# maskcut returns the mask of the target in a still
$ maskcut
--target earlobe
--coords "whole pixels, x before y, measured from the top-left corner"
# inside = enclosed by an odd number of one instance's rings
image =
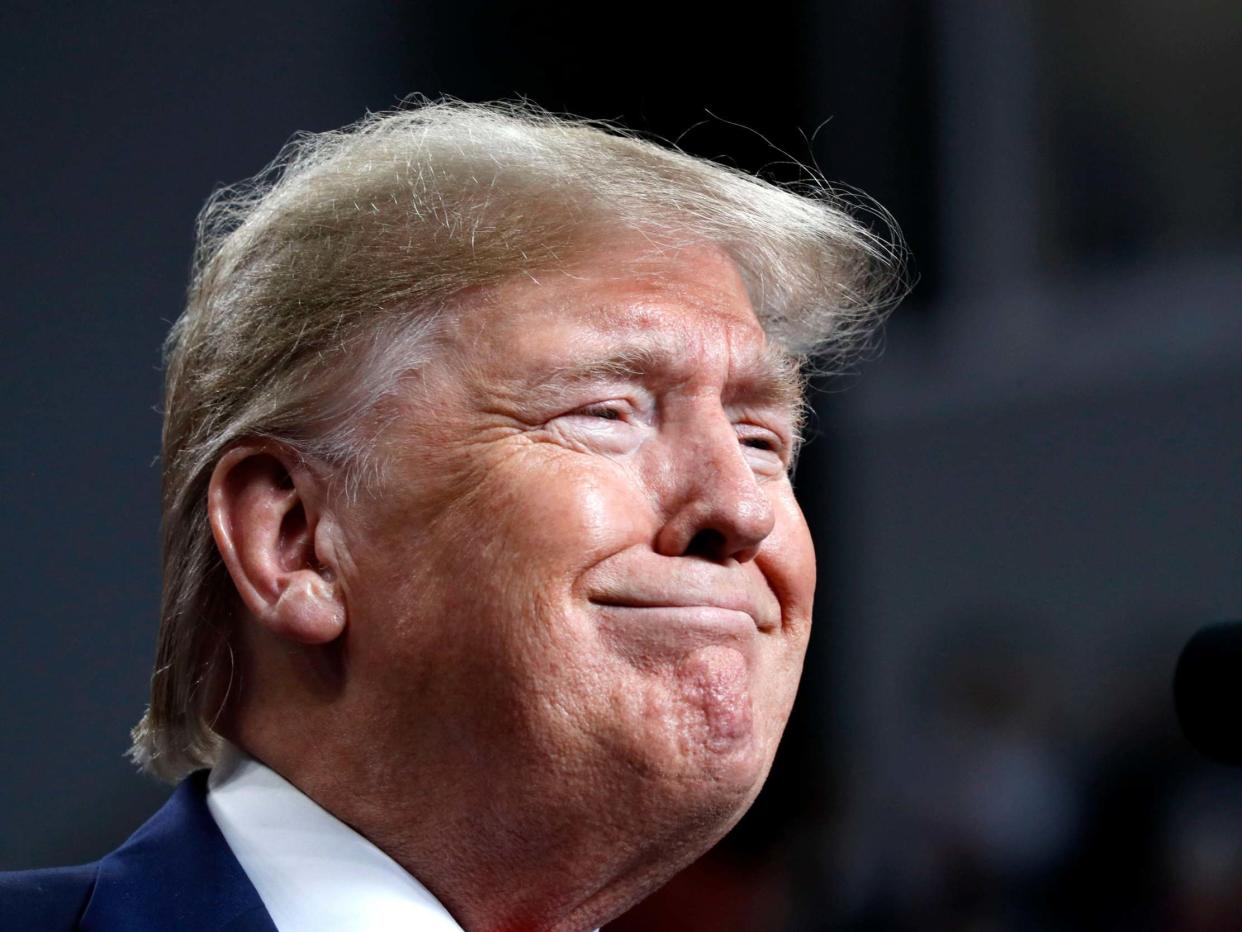
[[[276,444],[234,447],[221,458],[212,476],[208,492],[208,514],[217,547],[243,604],[253,618],[275,636],[305,644],[327,644],[341,635],[345,626],[346,614],[334,564],[334,549],[327,538],[333,525],[321,515],[318,479],[291,452]]]
[[[321,573],[307,570],[295,573],[290,576],[271,611],[269,625],[274,632],[292,640],[307,644],[326,644],[340,636],[344,629],[345,614],[332,582],[324,579]]]

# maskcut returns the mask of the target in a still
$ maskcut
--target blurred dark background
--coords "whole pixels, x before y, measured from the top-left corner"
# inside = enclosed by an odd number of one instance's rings
[[[127,732],[143,709],[157,623],[159,345],[184,296],[195,213],[214,186],[254,174],[294,131],[332,129],[414,92],[474,99],[526,96],[548,108],[614,120],[776,179],[795,178],[794,159],[879,199],[906,233],[919,283],[869,360],[822,387],[816,433],[796,477],[822,554],[819,611],[802,693],[771,781],[753,811],[721,846],[613,928],[671,930],[1242,930],[1242,773],[1201,762],[1175,732],[1170,677],[1179,646],[1202,623],[1242,615],[1242,10],[1236,0],[777,0],[735,15],[644,0],[616,7],[482,1],[280,0],[178,5],[7,2],[0,11],[3,127],[3,429],[0,456],[4,649],[0,653],[0,869],[91,860],[120,842],[167,793],[126,764]]]

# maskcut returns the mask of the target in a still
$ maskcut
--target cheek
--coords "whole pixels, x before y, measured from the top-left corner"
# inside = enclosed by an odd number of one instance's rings
[[[586,568],[626,547],[651,535],[650,511],[639,483],[628,470],[613,463],[562,451],[550,456],[528,456],[502,466],[489,476],[473,511],[495,546],[503,549],[504,559],[520,565],[536,584],[549,585],[558,581],[570,582]]]
[[[651,535],[642,493],[626,471],[616,465],[546,446],[506,450],[507,455],[488,458],[469,483],[455,482],[422,499],[421,515],[410,516],[401,540],[375,554],[391,578],[385,603],[377,609],[402,628],[401,640],[425,655],[451,654],[457,667],[471,667],[471,654],[489,655],[488,665],[516,682],[547,675],[548,664],[567,670],[589,664],[597,635],[575,609],[576,588],[589,567]],[[434,497],[436,508],[426,507]]]
[[[797,690],[810,631],[816,579],[815,554],[808,528],[796,501],[790,493],[775,500],[776,524],[758,558],[762,569],[782,608],[782,628],[778,635],[767,643],[771,649],[762,652],[756,673],[757,716],[762,719],[764,736],[773,751],[785,724]]]
[[[776,520],[774,529],[761,550],[759,560],[763,571],[781,604],[785,624],[796,628],[805,636],[810,623],[816,582],[816,564],[814,548],[802,511],[790,492],[778,496],[774,502]]]
[[[472,703],[509,710],[505,716],[492,713],[474,722],[475,727],[527,734],[529,722],[581,718],[581,708],[607,675],[608,659],[588,618],[576,608],[575,586],[591,566],[651,535],[649,507],[641,489],[623,467],[561,450],[535,448],[511,450],[475,473],[473,484],[442,485],[394,518],[402,527],[368,546],[367,582],[382,578],[382,585],[366,585],[359,629],[359,652],[381,673],[399,667],[402,679],[389,690],[409,690],[420,680],[433,695],[470,694]],[[562,732],[548,727],[551,742]]]

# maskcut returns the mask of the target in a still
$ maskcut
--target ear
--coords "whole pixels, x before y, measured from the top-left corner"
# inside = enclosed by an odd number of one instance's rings
[[[259,623],[279,637],[310,645],[327,644],[341,635],[347,619],[335,564],[335,525],[322,511],[322,482],[286,448],[272,442],[232,447],[221,459],[212,474],[208,492],[208,514],[216,545],[244,605]]]

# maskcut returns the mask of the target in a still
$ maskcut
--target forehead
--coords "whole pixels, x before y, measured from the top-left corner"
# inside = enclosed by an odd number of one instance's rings
[[[557,370],[568,360],[595,358],[606,352],[651,363],[659,359],[689,367],[758,369],[794,378],[797,370],[787,355],[768,343],[736,265],[722,249],[703,245],[669,250],[623,241],[595,251],[558,271],[517,276],[472,297],[450,325],[454,344],[481,365],[499,349],[505,366],[522,362]]]

